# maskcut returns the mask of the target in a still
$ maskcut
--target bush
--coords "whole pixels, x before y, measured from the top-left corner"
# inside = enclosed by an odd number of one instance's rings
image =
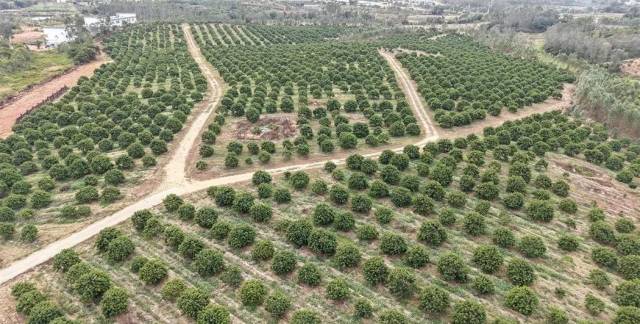
[[[102,296],[111,286],[111,281],[108,275],[104,272],[93,269],[88,269],[90,270],[78,276],[74,284],[74,288],[80,295],[82,301],[87,302],[99,300]],[[68,273],[69,274],[73,270],[73,266]]]
[[[499,190],[498,186],[491,182],[485,182],[477,186],[475,190],[477,195],[479,199],[490,201],[495,200],[499,195]]]
[[[622,234],[617,236],[616,241],[616,250],[622,255],[640,255],[640,237],[636,235],[626,234]]]
[[[419,299],[419,307],[424,311],[429,314],[439,314],[444,313],[450,304],[450,300],[449,293],[443,289],[436,286],[430,285],[423,290],[420,294]]]
[[[433,246],[439,246],[446,241],[447,237],[446,230],[438,223],[431,221],[425,221],[421,226],[418,232],[417,237],[418,240],[426,243]]]
[[[209,303],[209,296],[204,292],[196,288],[188,288],[178,297],[177,302],[177,306],[183,314],[188,316],[194,319],[196,319],[198,315]]]
[[[403,261],[408,266],[412,268],[420,268],[425,266],[430,260],[429,255],[426,250],[426,249],[419,245],[415,245],[410,248],[407,252]]]
[[[332,224],[336,216],[336,210],[328,204],[324,203],[320,203],[315,206],[312,216],[314,224],[318,226],[326,226]]]
[[[333,261],[336,266],[341,269],[355,267],[360,263],[361,258],[361,254],[359,250],[355,245],[348,243],[342,243],[337,246],[335,256],[333,257]]]
[[[531,200],[526,209],[526,213],[531,219],[535,221],[548,222],[552,220],[554,216],[554,210],[548,201],[538,200]]]
[[[291,195],[289,191],[285,188],[277,188],[274,193],[274,199],[278,204],[289,203],[291,200]]]
[[[640,255],[628,255],[620,258],[618,265],[618,272],[623,278],[627,280],[640,279]]]
[[[618,258],[615,251],[609,248],[603,247],[596,247],[592,249],[591,257],[593,261],[597,264],[604,267],[611,269],[616,269],[618,266]]]
[[[236,197],[236,194],[234,189],[228,186],[221,186],[216,188],[215,187],[214,195],[214,199],[217,205],[221,207],[232,206]]]
[[[585,298],[585,307],[589,312],[590,313],[595,316],[599,315],[606,308],[605,303],[591,294],[589,292]]]
[[[371,285],[375,285],[386,282],[389,272],[389,270],[384,261],[381,257],[373,257],[364,262],[362,270],[365,280]]]
[[[505,248],[510,248],[514,246],[516,242],[515,237],[512,231],[506,228],[498,228],[493,232],[492,239],[493,243],[500,247]]]
[[[222,240],[226,239],[231,229],[231,224],[227,222],[216,222],[211,228],[210,232],[210,236],[214,239],[218,240]]]
[[[22,227],[20,235],[20,240],[24,242],[29,243],[33,242],[37,239],[38,231],[38,230],[35,225],[31,224],[27,224]]]
[[[279,251],[274,254],[272,261],[271,268],[274,273],[278,275],[285,275],[291,273],[295,268],[297,263],[295,254],[290,251]]]
[[[244,224],[240,224],[233,227],[229,232],[227,240],[229,245],[233,248],[240,249],[250,245],[255,241],[256,234],[255,230],[252,226]]]
[[[507,276],[510,282],[515,285],[520,286],[527,285],[531,285],[535,281],[536,277],[534,269],[528,262],[522,259],[514,259],[507,265]]]
[[[262,240],[256,243],[253,248],[251,255],[253,260],[257,261],[261,261],[268,260],[272,258],[275,251],[272,241]]]
[[[380,240],[380,248],[383,253],[389,255],[397,255],[405,253],[407,249],[407,244],[404,238],[397,234],[388,232],[383,234]]]
[[[621,218],[616,221],[615,226],[616,231],[620,233],[630,233],[634,231],[636,226],[635,225],[632,220],[624,218]]]
[[[37,291],[37,289],[33,283],[31,282],[25,281],[21,281],[12,286],[11,293],[12,296],[16,299],[17,299],[24,294],[31,291]]]
[[[243,278],[241,270],[239,266],[235,265],[230,265],[232,266],[227,267],[225,271],[224,270],[220,276],[220,280],[225,284],[230,287],[235,288],[239,287],[243,283]]]
[[[322,322],[320,318],[320,315],[313,311],[305,309],[300,309],[293,313],[290,320],[289,324],[321,324]]]
[[[265,183],[271,183],[272,181],[272,177],[269,173],[265,171],[259,170],[254,173],[252,177],[252,183],[257,186],[257,185]]]
[[[531,315],[537,308],[539,302],[537,297],[533,291],[529,288],[525,286],[511,288],[506,294],[505,297],[505,306],[506,306],[526,316]]]
[[[593,269],[589,274],[588,278],[590,283],[593,285],[598,289],[603,290],[607,288],[611,283],[611,281],[607,273],[599,269]]]
[[[409,269],[405,268],[394,268],[389,274],[386,285],[388,288],[391,294],[400,299],[404,299],[409,298],[413,295],[416,290],[416,281],[415,276]]]
[[[218,218],[218,214],[216,210],[212,207],[202,207],[195,212],[195,221],[200,227],[210,229],[216,223]]]
[[[265,310],[271,314],[271,316],[277,319],[282,318],[287,312],[291,308],[292,304],[291,300],[283,291],[277,290],[272,294],[267,297],[265,301]]]
[[[568,234],[561,234],[559,239],[558,240],[558,247],[563,250],[565,251],[572,252],[577,250],[579,245],[578,239],[576,236]]]
[[[244,192],[239,192],[235,197],[233,205],[233,209],[239,213],[244,214],[249,213],[249,212],[251,208],[254,204],[254,198],[251,194]]]
[[[468,278],[468,274],[469,270],[464,261],[458,254],[451,253],[447,253],[439,257],[437,262],[437,266],[438,272],[442,275],[445,280],[449,281],[466,282]]]
[[[375,210],[374,214],[376,218],[377,221],[381,224],[386,224],[390,223],[393,218],[393,212],[391,209],[384,207],[380,207]]]
[[[486,224],[484,218],[479,214],[475,212],[471,212],[466,214],[463,220],[463,224],[465,232],[473,236],[478,236],[484,234],[486,230]]]
[[[352,198],[351,205],[351,209],[355,212],[366,214],[371,210],[373,204],[372,200],[368,197],[359,193]]]
[[[149,219],[153,217],[153,216],[152,212],[146,209],[135,211],[131,219],[135,229],[139,232],[142,232],[144,229],[148,220]]]
[[[112,240],[109,244],[106,252],[107,254],[107,258],[112,262],[120,262],[126,260],[134,252],[135,246],[129,237],[123,235],[116,238]]]
[[[49,323],[55,319],[63,316],[62,311],[55,305],[49,301],[42,301],[34,306],[29,313],[29,318],[28,323],[32,324],[41,323]]]
[[[180,219],[185,221],[189,221],[193,219],[195,215],[196,211],[196,207],[189,203],[182,203],[177,210]]]
[[[551,307],[546,317],[546,323],[551,324],[567,324],[569,323],[569,319],[565,311],[562,310],[554,307]]]
[[[347,203],[349,198],[349,191],[344,187],[338,184],[334,185],[333,185],[329,191],[329,196],[330,200],[336,204],[341,205],[343,205]]]
[[[321,281],[321,274],[318,268],[314,264],[310,263],[305,263],[298,271],[297,280],[299,284],[305,284],[314,287],[319,285]]]
[[[163,262],[156,259],[152,259],[145,263],[140,269],[139,274],[139,278],[146,284],[151,285],[155,285],[159,283],[166,278],[168,272],[167,268]]]
[[[475,265],[482,271],[486,273],[494,273],[499,270],[503,262],[503,256],[501,252],[495,246],[489,245],[481,245],[474,250],[472,260]]]
[[[242,285],[239,292],[241,301],[244,306],[252,307],[256,307],[260,305],[264,302],[265,297],[267,293],[267,289],[261,281],[257,280],[246,280]]]
[[[629,306],[621,307],[617,309],[616,315],[613,321],[614,324],[632,324],[640,322],[640,308]]]
[[[308,246],[311,251],[318,254],[333,255],[335,251],[337,245],[337,241],[336,236],[332,233],[326,230],[317,228],[319,229],[313,229],[309,235],[308,240]]]
[[[181,279],[172,279],[167,281],[162,288],[161,292],[163,299],[173,302],[178,298],[187,287],[186,283]]]
[[[168,194],[163,200],[163,204],[167,211],[171,213],[178,211],[179,207],[184,203],[183,199],[178,196],[174,194]]]
[[[203,249],[196,255],[192,264],[196,271],[200,276],[205,277],[211,276],[219,273],[223,271],[225,266],[224,262],[223,253],[209,249]]]
[[[219,324],[231,324],[230,313],[225,307],[217,305],[208,305],[198,314],[197,321],[198,324],[208,324],[212,323]]]
[[[340,301],[344,300],[348,297],[349,293],[349,287],[347,283],[344,279],[339,278],[333,280],[327,284],[326,291],[326,295],[328,299],[336,301]]]
[[[308,186],[309,182],[309,177],[307,173],[303,171],[297,171],[293,173],[289,179],[289,181],[293,187],[297,190],[301,190],[306,188]]]
[[[56,255],[53,259],[53,266],[54,270],[63,272],[67,272],[71,267],[81,261],[77,253],[72,249],[64,249]]]
[[[401,208],[410,206],[412,203],[412,196],[411,191],[405,188],[401,187],[400,188],[396,188],[392,190],[391,189],[390,198],[392,203],[397,207]]]
[[[140,269],[149,261],[146,257],[140,256],[135,256],[132,260],[130,267],[130,270],[134,273],[139,273]]]
[[[525,257],[532,258],[543,257],[546,253],[546,247],[543,240],[539,236],[527,235],[523,236],[518,244],[518,249]]]
[[[354,303],[354,317],[358,319],[362,319],[371,318],[373,315],[373,308],[371,304],[368,300],[361,298]]]
[[[439,215],[439,223],[444,226],[451,226],[455,224],[456,220],[456,216],[454,212],[450,209],[446,208],[444,208],[440,210]]]
[[[127,293],[124,289],[117,287],[113,287],[106,291],[100,303],[101,309],[102,307],[102,312],[105,317],[113,317],[123,313],[127,310],[129,302]]]
[[[192,259],[203,249],[205,245],[201,240],[194,236],[188,235],[184,239],[178,248],[178,252],[184,257],[188,259]]]
[[[89,203],[96,201],[99,199],[99,194],[96,188],[87,186],[80,189],[76,192],[75,197],[77,202],[82,204]]]
[[[570,187],[569,186],[564,180],[560,180],[552,184],[552,192],[561,197],[567,197],[569,192]]]
[[[386,310],[380,314],[379,319],[379,323],[382,324],[405,324],[408,322],[405,315],[399,311],[394,309],[390,309],[392,310]]]
[[[492,282],[490,278],[484,275],[477,275],[479,276],[475,277],[472,283],[472,288],[480,294],[493,294],[495,291],[495,284]]]
[[[598,221],[591,224],[589,231],[591,238],[597,242],[606,245],[610,245],[614,244],[616,240],[615,233],[613,229],[610,225],[603,221]]]
[[[465,300],[456,304],[453,309],[453,312],[451,320],[451,324],[482,324],[486,322],[486,312],[483,306],[477,302]]]
[[[46,301],[46,296],[34,288],[33,290],[27,291],[22,293],[17,297],[16,310],[17,312],[28,315],[36,304]]]

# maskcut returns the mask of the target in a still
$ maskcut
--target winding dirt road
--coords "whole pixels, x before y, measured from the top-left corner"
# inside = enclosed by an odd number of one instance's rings
[[[189,25],[183,23],[182,28],[187,42],[189,51],[194,58],[209,83],[209,93],[206,107],[196,112],[196,116],[184,135],[174,149],[170,160],[164,168],[164,174],[161,182],[153,193],[109,216],[93,223],[66,237],[52,243],[20,260],[14,262],[0,271],[0,286],[18,276],[49,260],[63,249],[70,248],[98,234],[102,229],[120,224],[128,219],[136,210],[151,208],[161,203],[167,194],[185,195],[205,189],[212,186],[231,184],[250,180],[254,172],[219,177],[198,181],[191,180],[187,174],[187,162],[190,149],[195,145],[202,129],[213,112],[222,94],[222,86],[216,77],[216,72],[203,56],[194,39]],[[393,69],[400,86],[423,131],[423,137],[414,144],[420,146],[440,138],[437,131],[428,114],[413,82],[392,53],[381,50],[379,52]],[[264,170],[274,175],[283,173],[287,171],[294,171],[321,168],[328,160],[297,164]],[[344,164],[346,157],[342,156],[330,160],[337,164]],[[382,151],[363,155],[367,157],[377,157]],[[402,151],[403,147],[395,147],[393,151]]]

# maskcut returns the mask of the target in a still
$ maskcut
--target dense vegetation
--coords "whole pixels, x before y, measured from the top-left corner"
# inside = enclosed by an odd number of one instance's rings
[[[504,108],[513,111],[534,103],[541,102],[550,97],[559,98],[562,93],[563,82],[571,82],[574,78],[570,75],[553,67],[545,65],[533,60],[524,60],[492,51],[468,37],[456,35],[448,35],[429,41],[413,41],[409,38],[404,40],[391,42],[395,46],[422,51],[421,53],[403,53],[398,55],[400,62],[406,67],[417,84],[419,91],[435,114],[435,120],[441,126],[447,128],[466,125],[486,117],[487,113],[494,116],[499,115]]]
[[[104,206],[122,198],[121,187],[127,184],[130,172],[150,168],[156,164],[156,157],[168,151],[167,145],[182,127],[195,102],[201,100],[207,84],[189,53],[178,25],[154,24],[137,26],[115,34],[106,41],[105,48],[114,61],[98,69],[92,78],[83,78],[59,101],[46,105],[22,118],[14,127],[14,134],[0,142],[0,215],[5,239],[13,238],[14,224],[37,223],[72,220],[89,215],[99,202]],[[24,226],[24,241],[34,241],[34,228]]]
[[[322,317],[348,322],[354,318],[371,318],[384,323],[404,323],[440,320],[456,323],[484,323],[491,320],[554,321],[603,319],[627,324],[638,318],[639,258],[637,222],[622,215],[611,215],[581,199],[572,190],[571,178],[555,175],[546,167],[570,146],[604,140],[604,129],[597,125],[582,124],[558,113],[546,113],[485,130],[484,135],[433,142],[422,148],[407,146],[402,153],[385,152],[375,160],[352,154],[343,169],[327,162],[324,173],[310,175],[302,171],[287,173],[277,183],[268,173],[257,171],[247,187],[216,186],[186,199],[169,194],[158,209],[137,211],[130,224],[103,231],[94,243],[82,248],[81,258],[118,278],[118,284],[134,288],[131,306],[146,320],[176,318],[181,315],[202,321],[209,317],[225,323],[233,316],[249,322],[288,316],[291,323],[319,323]],[[624,141],[608,141],[603,147],[628,147]],[[64,269],[68,255],[59,258],[58,269]],[[149,303],[166,305],[146,312]],[[96,311],[83,308],[88,317]],[[75,296],[66,296],[73,304]]]
[[[197,169],[206,169],[211,162],[225,154],[224,165],[228,168],[238,167],[243,156],[246,164],[253,164],[256,159],[262,163],[268,163],[277,151],[285,161],[294,155],[307,156],[315,151],[327,154],[339,149],[351,150],[364,143],[372,147],[387,143],[393,138],[419,135],[420,128],[396,83],[393,72],[372,44],[311,42],[326,36],[322,29],[300,29],[306,32],[294,33],[296,29],[251,27],[240,32],[241,28],[224,25],[193,26],[205,56],[215,67],[229,87],[222,99],[215,120],[203,134],[200,155],[204,159],[198,162]],[[251,128],[252,134],[258,138],[264,131],[281,125],[261,124],[261,119],[276,118],[295,119],[294,133],[277,138],[282,148],[269,141],[260,142],[254,139],[241,141],[217,140],[221,135],[234,131],[233,127],[225,127],[242,119],[257,126]],[[264,41],[268,34],[273,38],[266,46],[254,45],[257,41],[248,42],[247,30],[255,34],[259,29]],[[235,46],[229,46],[229,35],[244,35],[246,43]],[[272,44],[288,38],[296,39],[296,44]],[[236,139],[247,135],[236,132],[232,137]],[[211,29],[215,29],[217,38],[211,39]]]

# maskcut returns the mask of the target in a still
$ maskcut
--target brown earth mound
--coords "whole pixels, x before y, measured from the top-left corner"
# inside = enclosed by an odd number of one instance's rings
[[[278,116],[276,117],[263,117],[258,122],[254,123],[245,120],[241,121],[236,124],[235,135],[236,139],[253,140],[278,140],[284,138],[289,138],[296,135],[297,127],[290,117]]]

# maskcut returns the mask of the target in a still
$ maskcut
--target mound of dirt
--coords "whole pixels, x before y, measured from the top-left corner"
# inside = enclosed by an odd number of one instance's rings
[[[290,117],[282,116],[277,116],[273,117],[262,117],[258,122],[254,123],[245,120],[238,122],[235,126],[235,136],[237,139],[252,140],[277,140],[292,137],[296,135],[297,129],[295,122]]]
[[[620,67],[621,71],[625,74],[632,75],[630,76],[640,77],[640,58],[636,58],[638,59],[634,59],[624,62]]]

